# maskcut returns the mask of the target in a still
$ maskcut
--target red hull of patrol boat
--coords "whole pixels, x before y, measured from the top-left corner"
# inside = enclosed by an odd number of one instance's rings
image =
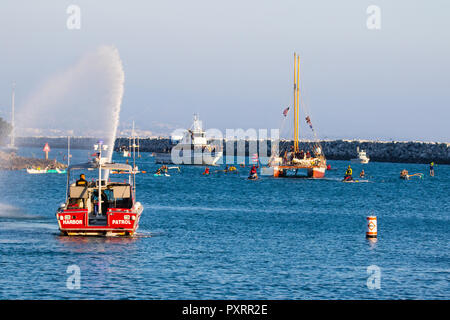
[[[142,209],[136,212],[131,209],[120,209],[118,208],[108,209],[105,221],[102,225],[97,225],[94,223],[90,223],[89,215],[87,209],[67,208],[69,209],[60,209],[57,213],[57,218],[60,231],[64,235],[81,235],[126,236],[132,236],[138,228],[141,215]]]

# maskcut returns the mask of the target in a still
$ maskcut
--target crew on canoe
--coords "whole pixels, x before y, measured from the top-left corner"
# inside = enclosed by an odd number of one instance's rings
[[[166,174],[168,173],[168,167],[166,165],[162,165],[164,166],[159,167],[156,172],[155,174],[158,175],[162,175],[163,173]]]
[[[230,166],[226,165],[224,172],[226,173],[235,171],[237,170],[235,166]]]

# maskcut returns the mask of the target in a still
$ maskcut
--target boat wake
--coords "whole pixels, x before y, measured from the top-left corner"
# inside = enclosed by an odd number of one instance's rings
[[[138,231],[132,236],[135,238],[149,238],[163,235],[165,233],[161,232],[154,232],[142,231]]]
[[[35,215],[25,213],[21,208],[16,207],[6,204],[0,203],[0,220],[1,218],[12,219],[39,219],[43,217]]]

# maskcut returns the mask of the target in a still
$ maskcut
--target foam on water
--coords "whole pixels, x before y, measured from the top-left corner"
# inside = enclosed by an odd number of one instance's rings
[[[0,218],[22,219],[36,219],[40,217],[32,215],[26,213],[21,209],[8,204],[2,203],[0,203]]]

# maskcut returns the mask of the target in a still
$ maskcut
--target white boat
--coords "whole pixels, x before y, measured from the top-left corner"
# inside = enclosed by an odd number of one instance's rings
[[[194,121],[190,129],[186,130],[186,131],[179,141],[171,138],[171,145],[166,152],[159,152],[154,154],[155,163],[164,164],[204,165],[214,166],[223,155],[223,151],[217,146],[210,144],[202,127],[202,123],[195,114],[194,117]]]
[[[357,149],[358,157],[356,158],[351,159],[351,162],[358,163],[367,164],[370,160],[369,156],[368,158],[365,151],[361,149],[361,151],[358,146]]]
[[[32,174],[43,174],[47,173],[48,170],[46,169],[42,169],[38,168],[38,169],[31,168],[27,168],[27,173]]]

